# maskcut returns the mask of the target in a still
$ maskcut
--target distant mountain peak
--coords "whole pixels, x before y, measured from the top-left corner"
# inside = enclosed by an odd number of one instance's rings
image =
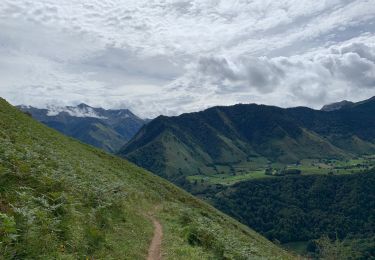
[[[92,107],[84,103],[79,103],[81,104],[77,105],[77,107],[82,108],[90,108]]]
[[[339,110],[343,108],[345,108],[353,105],[354,103],[350,101],[344,100],[342,101],[333,103],[326,105],[325,105],[320,109],[323,111],[329,112]]]
[[[18,106],[19,109],[30,114],[37,120],[67,135],[78,139],[84,142],[98,147],[110,152],[116,152],[125,143],[136,134],[137,131],[148,121],[140,118],[127,109],[108,109],[92,107],[84,103],[73,106],[62,106],[50,105],[45,108],[38,108],[24,105]]]
[[[68,106],[64,107],[54,106],[47,106],[47,116],[56,116],[62,113],[66,113],[74,117],[89,117],[93,118],[106,119],[106,117],[101,115],[93,108],[87,105],[82,103],[77,106]]]

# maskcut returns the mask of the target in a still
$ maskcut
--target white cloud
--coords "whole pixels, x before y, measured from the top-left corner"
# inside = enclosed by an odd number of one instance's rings
[[[284,106],[303,105],[318,107],[325,103],[342,99],[358,100],[375,94],[374,68],[375,6],[372,0],[333,0],[327,1],[293,0],[278,1],[266,0],[238,0],[234,1],[214,0],[112,0],[93,1],[67,0],[55,1],[49,0],[2,0],[0,6],[0,95],[17,104],[23,103],[41,106],[54,102],[63,105],[85,102],[106,107],[126,106],[143,116],[154,116],[158,114],[174,114],[197,110],[214,105],[226,105],[242,102],[259,102]]]

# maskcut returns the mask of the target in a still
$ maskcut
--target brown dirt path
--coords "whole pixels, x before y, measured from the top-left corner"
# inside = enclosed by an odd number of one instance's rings
[[[152,220],[154,227],[154,235],[148,251],[148,255],[147,260],[160,260],[162,259],[161,254],[161,246],[163,234],[162,224],[161,226],[160,222],[154,217],[152,216],[148,217]]]

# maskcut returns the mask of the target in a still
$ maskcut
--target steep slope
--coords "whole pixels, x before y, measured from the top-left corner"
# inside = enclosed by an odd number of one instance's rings
[[[85,104],[81,104],[75,107],[70,106],[66,107],[50,107],[47,109],[40,109],[28,106],[18,106],[23,111],[29,113],[37,120],[69,136],[76,138],[83,142],[97,147],[113,153],[119,150],[125,143],[131,139],[146,122],[146,121],[136,116],[130,111],[126,109],[116,110],[107,110],[100,108],[94,108]]]
[[[256,233],[162,179],[147,172],[121,159],[107,154],[95,148],[80,143],[40,124],[3,100],[0,101],[0,259],[145,259],[149,245],[153,236],[153,227],[148,215],[151,211],[163,227],[162,255],[164,259],[291,259],[291,256]]]
[[[262,158],[271,162],[294,163],[306,158],[346,158],[361,153],[375,153],[375,122],[373,115],[375,111],[375,100],[371,99],[346,108],[329,112],[321,111],[301,107],[288,109],[261,105],[238,105],[227,107],[216,107],[197,113],[186,114],[176,117],[159,117],[141,129],[137,135],[119,151],[120,155],[151,171],[175,181],[184,176],[202,174],[219,173],[218,167],[224,167],[231,168],[240,166],[247,168],[255,160]]]

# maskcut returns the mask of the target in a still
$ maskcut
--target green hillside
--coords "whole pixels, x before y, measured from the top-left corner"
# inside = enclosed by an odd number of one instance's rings
[[[328,112],[301,107],[286,109],[269,106],[252,104],[248,105],[243,104],[226,107],[214,107],[201,112],[186,114],[175,117],[160,116],[142,128],[134,138],[119,151],[119,155],[127,158],[138,165],[181,185],[191,176],[231,175],[263,171],[269,167],[285,167],[292,164],[296,165],[307,159],[320,160],[324,159],[344,161],[361,156],[375,154],[375,124],[372,116],[375,111],[375,99],[370,99],[339,110]]]
[[[42,125],[10,105],[4,99],[0,102],[0,259],[145,259],[150,242],[153,236],[153,226],[149,216],[153,214],[163,225],[164,236],[161,249],[164,259],[289,259],[293,257],[258,234],[158,177],[123,160],[64,136]]]

